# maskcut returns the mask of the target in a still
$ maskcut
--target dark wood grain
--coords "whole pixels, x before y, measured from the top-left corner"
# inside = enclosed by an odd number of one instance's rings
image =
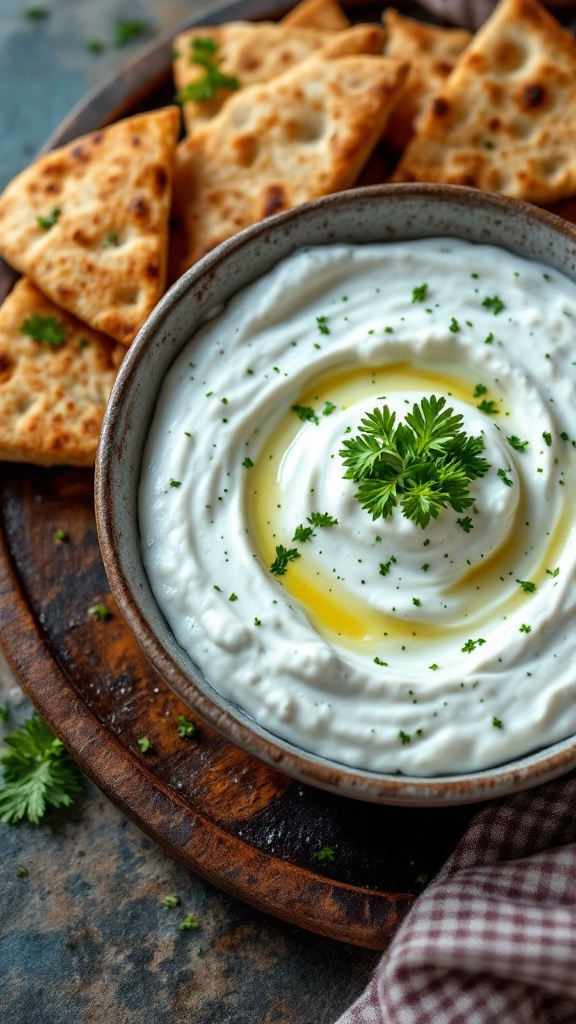
[[[0,642],[25,691],[94,782],[162,847],[200,875],[253,906],[322,935],[378,950],[385,947],[423,885],[437,870],[462,833],[472,812],[469,808],[415,810],[363,804],[300,785],[257,762],[203,725],[195,738],[180,739],[176,726],[178,715],[188,713],[147,662],[113,603],[99,552],[93,509],[93,477],[89,471],[60,469],[46,470],[0,463]],[[75,109],[45,146],[49,149],[132,111],[158,105],[170,99],[170,33],[143,51],[126,72],[107,83]],[[259,0],[214,9],[203,23],[215,23],[235,17],[270,17],[270,4]],[[14,277],[0,265],[0,301],[12,285]],[[92,617],[87,609],[104,603],[112,614],[104,622]],[[334,861],[314,856],[325,844],[334,847]],[[148,736],[153,747],[143,755],[137,740]],[[64,544],[54,541],[55,530],[64,530],[69,538]],[[359,18],[366,11],[357,4],[355,12]]]

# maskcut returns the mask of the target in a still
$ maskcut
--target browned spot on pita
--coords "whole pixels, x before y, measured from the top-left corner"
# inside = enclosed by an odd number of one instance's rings
[[[538,83],[530,83],[523,86],[521,94],[521,104],[524,109],[529,110],[533,110],[544,105],[547,96],[546,89]]]
[[[0,351],[0,383],[5,383],[11,376],[13,367],[12,360],[4,353]]]
[[[450,105],[447,100],[442,97],[436,97],[433,101],[432,106],[432,110],[434,115],[439,118],[443,118],[449,113],[450,109]]]
[[[287,205],[284,190],[282,185],[270,185],[266,190],[263,205],[263,217],[269,216],[281,210]]]

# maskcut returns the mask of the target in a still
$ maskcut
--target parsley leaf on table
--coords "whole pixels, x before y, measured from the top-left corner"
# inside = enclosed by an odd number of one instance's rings
[[[0,756],[0,764],[3,770],[3,783],[0,789],[0,821],[9,824],[13,824],[25,818],[33,824],[38,824],[49,807],[56,808],[69,806],[83,790],[83,778],[79,769],[60,740],[56,738],[44,720],[37,714],[33,714],[23,725],[6,736],[5,741],[9,749]]]

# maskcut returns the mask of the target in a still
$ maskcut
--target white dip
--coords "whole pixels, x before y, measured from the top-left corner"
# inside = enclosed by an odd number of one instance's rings
[[[143,460],[139,513],[144,561],[154,594],[174,634],[216,688],[268,730],[302,748],[358,768],[423,776],[484,769],[576,733],[576,672],[574,494],[576,419],[576,286],[562,275],[503,251],[447,238],[400,244],[311,248],[297,254],[229,302],[184,348],[163,383]],[[444,396],[470,435],[483,435],[490,472],[470,485],[475,507],[461,514],[447,507],[425,530],[404,517],[398,507],[389,519],[373,520],[354,496],[358,485],[343,478],[342,441],[357,434],[362,417],[387,403],[400,420],[423,396]],[[292,540],[298,527],[308,527],[314,513],[328,513],[338,525],[316,527],[307,541]],[[299,551],[281,576],[270,573],[278,545]],[[314,410],[315,419],[301,419],[293,405]]]

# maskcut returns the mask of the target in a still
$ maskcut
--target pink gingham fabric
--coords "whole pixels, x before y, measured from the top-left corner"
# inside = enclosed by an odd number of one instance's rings
[[[530,792],[492,802],[477,814],[448,862],[414,905],[380,963],[366,991],[335,1024],[576,1024],[576,779],[571,777]]]

